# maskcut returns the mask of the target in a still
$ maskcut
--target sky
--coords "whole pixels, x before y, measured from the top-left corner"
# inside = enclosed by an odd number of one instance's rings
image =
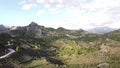
[[[2,24],[8,26],[25,26],[29,24],[33,21],[39,24],[47,27],[51,27],[55,28],[62,27],[69,29],[90,29],[96,27],[105,27],[116,28],[120,28],[120,0],[0,0],[0,24]]]

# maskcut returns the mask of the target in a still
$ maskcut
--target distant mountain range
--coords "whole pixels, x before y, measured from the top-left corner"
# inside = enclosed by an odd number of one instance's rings
[[[92,29],[87,30],[90,32],[105,32],[103,33],[110,32],[116,30],[115,28],[105,27],[96,27]]]
[[[0,30],[4,31],[3,30],[6,30],[7,29],[7,30],[10,30],[13,31],[13,30],[20,30],[24,32],[32,32],[35,31],[38,32],[37,34],[40,36],[40,35],[42,35],[42,34],[46,34],[46,31],[48,34],[49,32],[53,31],[53,34],[55,31],[59,32],[58,31],[67,31],[67,30],[69,31],[68,29],[64,29],[64,28],[60,27],[57,29],[56,30],[54,28],[47,28],[47,27],[41,26],[34,22],[31,22],[28,26],[23,26],[22,27],[20,26],[21,27],[14,26],[10,28],[7,27],[3,25],[2,24],[0,25]],[[110,28],[110,27],[95,27],[95,28],[89,29],[87,30],[88,32],[103,32],[103,33],[111,32],[111,31],[117,30],[115,28]],[[84,32],[86,30],[80,29],[80,30],[75,30],[75,31]],[[58,30],[58,31],[57,31]],[[71,30],[72,31],[72,30]],[[73,31],[74,31],[74,30]]]

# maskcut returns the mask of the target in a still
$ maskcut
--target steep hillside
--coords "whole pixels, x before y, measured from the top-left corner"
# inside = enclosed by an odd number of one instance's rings
[[[116,41],[120,41],[120,29],[113,31],[105,34],[105,36]]]

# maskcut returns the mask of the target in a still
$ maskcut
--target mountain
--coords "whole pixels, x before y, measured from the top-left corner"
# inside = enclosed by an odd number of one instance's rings
[[[60,27],[57,29],[45,27],[37,24],[38,23],[32,22],[28,25],[26,26],[21,26],[17,27],[15,26],[11,27],[8,31],[5,31],[13,36],[23,36],[21,37],[28,35],[26,36],[30,35],[36,37],[50,36],[59,36],[57,35],[61,36],[65,36],[66,34],[79,35],[81,33],[85,32],[85,31],[81,29],[79,30],[71,30]]]
[[[90,32],[105,32],[103,33],[110,32],[115,30],[117,29],[106,27],[96,27],[92,29],[87,30]]]
[[[0,26],[0,30],[5,30],[7,28],[5,26],[1,24]]]
[[[44,31],[43,33],[44,29],[47,29],[43,26],[41,26],[34,22],[31,22],[29,25],[25,26],[20,26],[18,27],[14,26],[9,29],[10,30],[10,34],[16,36],[24,36],[30,34],[38,37],[39,35],[39,37],[44,35]]]
[[[120,29],[116,30],[103,34],[105,35],[105,36],[111,39],[116,41],[120,41]]]
[[[57,29],[45,27],[37,24],[38,23],[32,22],[29,25],[25,26],[14,26],[8,29],[0,31],[0,68],[44,68],[119,68],[120,66],[119,62],[120,60],[120,30],[116,30],[111,32],[105,33],[100,33],[88,32],[81,29],[79,30],[71,30],[60,27]]]

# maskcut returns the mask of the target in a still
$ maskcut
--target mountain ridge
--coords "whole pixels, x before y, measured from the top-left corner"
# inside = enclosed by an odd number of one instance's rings
[[[110,32],[118,29],[107,27],[103,27],[105,26],[101,27],[96,27],[88,30],[86,31],[93,32],[104,32],[105,33]]]
[[[102,67],[106,66],[112,68],[116,68],[113,66],[117,66],[117,68],[119,68],[120,54],[120,30],[118,30],[106,33],[100,33],[88,32],[81,29],[79,30],[70,30],[60,27],[57,29],[44,27],[39,25],[34,22],[31,22],[29,25],[25,26],[17,26],[19,27],[14,26],[6,30],[2,31],[0,31],[0,57],[2,57],[10,52],[9,48],[15,50],[15,53],[13,53],[8,56],[1,59],[0,60],[0,68],[36,68],[34,67],[43,68],[77,68],[81,67],[84,68],[88,67],[91,68]]]
[[[75,33],[73,34],[81,32],[86,32],[86,31],[82,29],[76,30],[72,30],[66,29],[62,27],[60,27],[56,29],[42,26],[37,24],[38,23],[32,22],[28,25],[26,26],[14,26],[2,32],[7,33],[11,35],[18,36],[22,36],[26,34],[27,33],[35,33],[36,37],[47,36],[51,36],[52,35],[53,36],[62,35],[63,33]],[[65,35],[66,34],[64,34],[64,35]]]

